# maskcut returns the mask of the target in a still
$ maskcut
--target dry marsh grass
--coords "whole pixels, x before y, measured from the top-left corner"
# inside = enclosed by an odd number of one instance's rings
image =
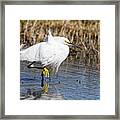
[[[80,47],[75,48],[70,50],[72,51],[70,53],[72,57],[73,55],[75,59],[81,59],[83,63],[89,66],[95,66],[99,71],[100,65],[100,21],[98,20],[20,20],[20,44],[26,44],[27,47],[31,46],[37,43],[44,41],[44,39],[48,33],[48,30],[51,29],[53,37],[54,36],[62,36],[68,38],[71,42],[72,43]]]

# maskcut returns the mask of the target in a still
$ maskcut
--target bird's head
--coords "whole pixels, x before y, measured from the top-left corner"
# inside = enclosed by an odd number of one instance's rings
[[[60,37],[60,39],[59,39],[61,43],[69,46],[74,46],[68,39],[64,37]]]
[[[63,37],[55,36],[54,39],[56,42],[61,44],[68,45],[70,44],[70,42],[67,38]]]
[[[57,43],[63,44],[68,46],[72,48],[72,47],[75,48],[73,47],[80,48],[82,50],[80,46],[76,45],[75,45],[68,40],[67,38],[63,37],[55,36],[54,39]]]

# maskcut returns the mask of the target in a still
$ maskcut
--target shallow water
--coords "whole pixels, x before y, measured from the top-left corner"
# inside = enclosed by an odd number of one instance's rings
[[[81,63],[76,61],[72,61],[72,62],[67,59],[65,62],[63,62],[59,69],[58,74],[50,79],[48,82],[49,84],[49,94],[53,94],[56,93],[61,95],[66,100],[99,100],[100,98],[100,72],[94,68],[92,66],[92,68],[82,64]],[[25,96],[27,95],[29,90],[34,90],[39,91],[41,88],[41,80],[40,71],[37,69],[28,69],[26,66],[29,64],[26,62],[21,62],[21,66],[20,81],[20,97]]]

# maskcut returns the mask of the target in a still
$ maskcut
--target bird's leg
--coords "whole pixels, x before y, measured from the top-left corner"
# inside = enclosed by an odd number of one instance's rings
[[[45,66],[42,70],[42,75],[41,73],[42,79],[42,81],[41,86],[44,93],[48,93],[48,90],[49,86],[47,80],[45,84],[44,83],[44,78],[46,78],[46,80],[49,76],[49,71]]]
[[[49,70],[45,67],[43,68],[44,74],[45,77],[49,77]]]
[[[41,83],[41,87],[45,86],[44,85],[44,80],[43,69],[41,75],[42,78]]]
[[[42,90],[43,90],[43,92],[47,94],[48,92],[49,84],[47,83],[45,83]]]

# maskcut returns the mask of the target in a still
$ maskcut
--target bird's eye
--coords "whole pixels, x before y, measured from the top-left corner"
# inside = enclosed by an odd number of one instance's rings
[[[70,43],[70,42],[67,38],[65,41],[66,43]]]

